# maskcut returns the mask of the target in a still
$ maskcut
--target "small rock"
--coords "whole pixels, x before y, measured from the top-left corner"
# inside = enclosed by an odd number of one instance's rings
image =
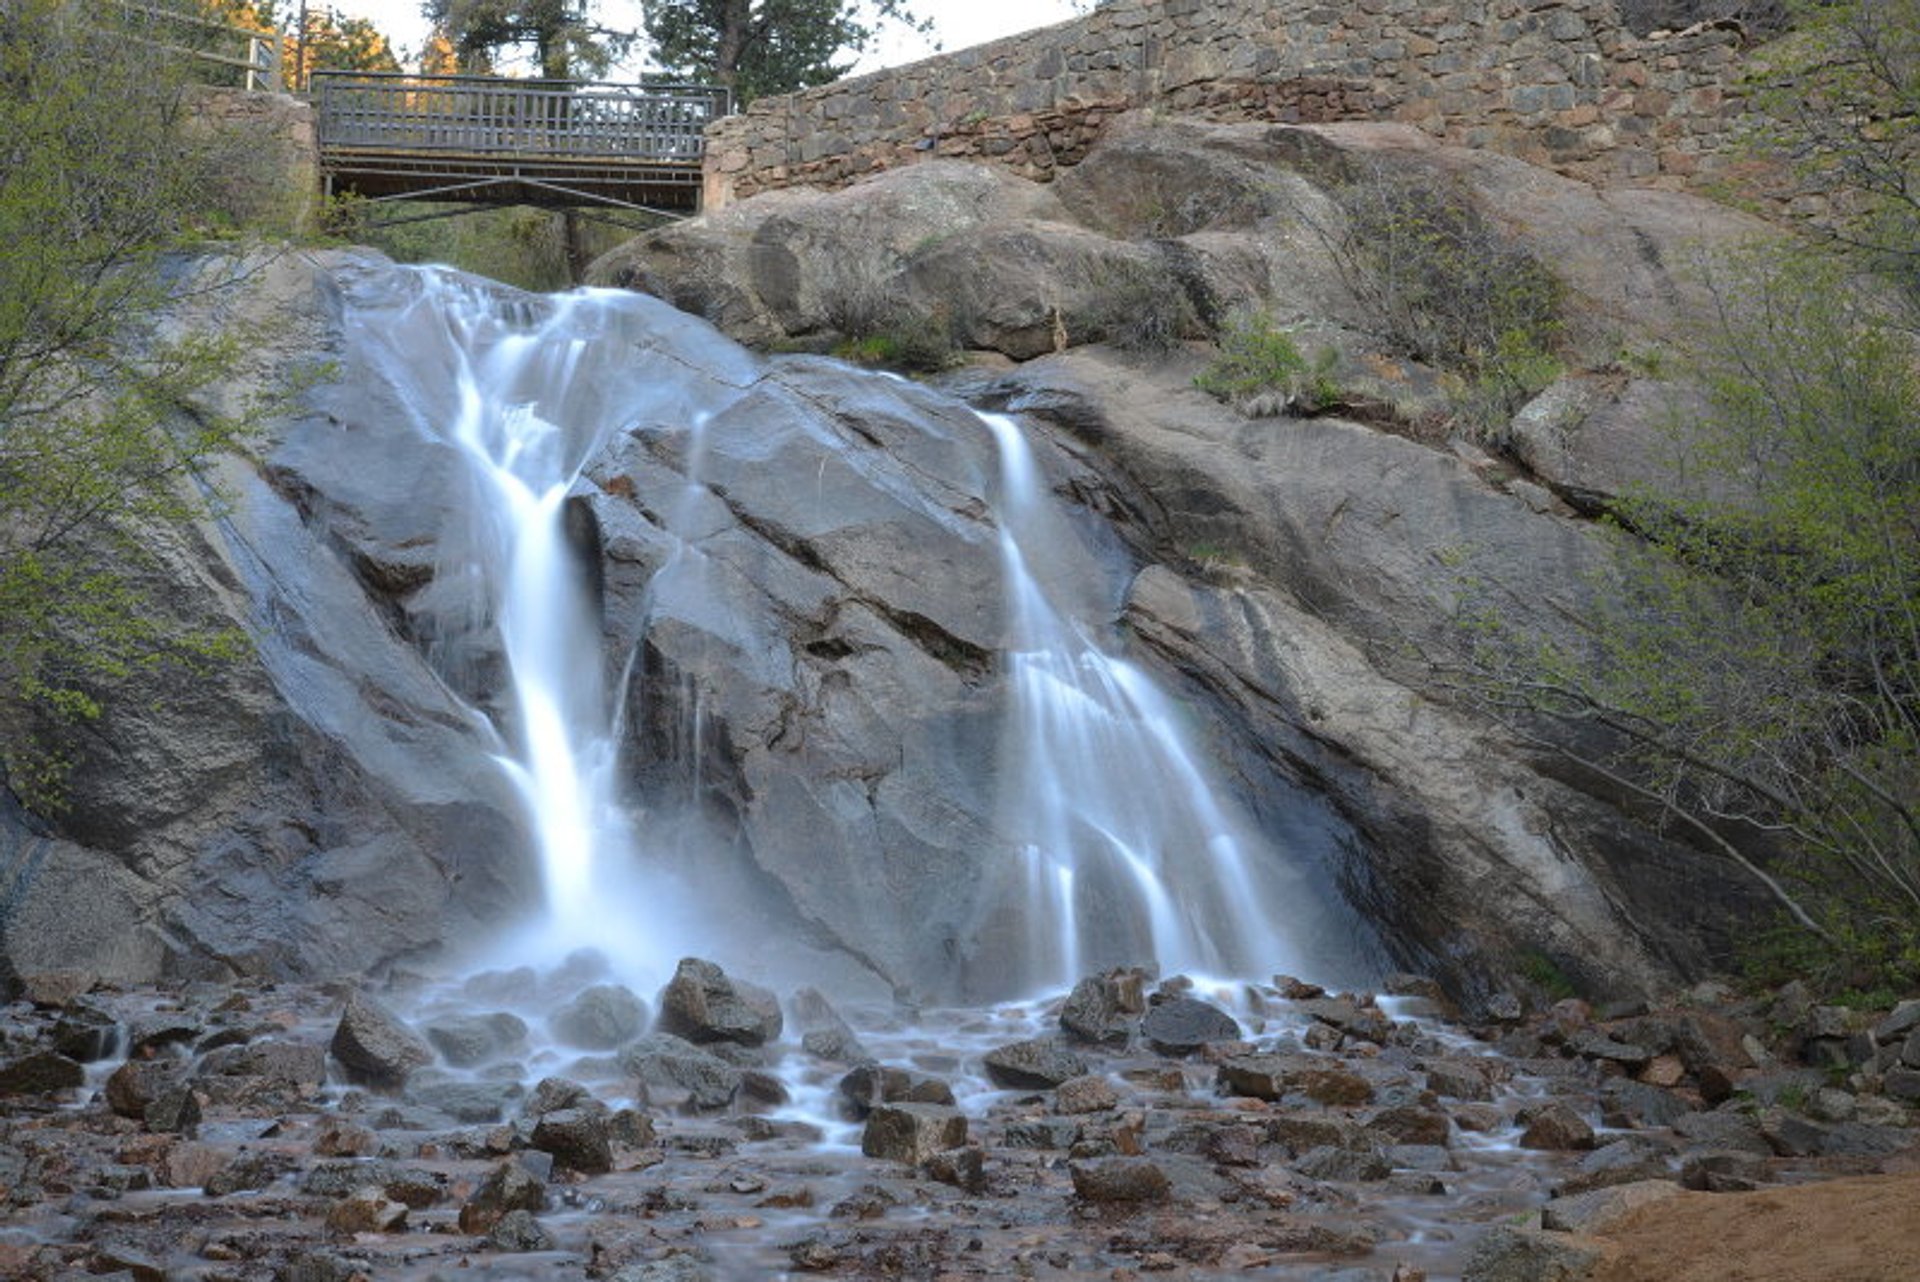
[[[550,1017],[548,1024],[555,1037],[566,1045],[588,1050],[612,1050],[638,1037],[644,1029],[647,1014],[645,1006],[637,996],[621,985],[608,983],[587,988]]]
[[[956,1102],[951,1087],[942,1079],[916,1071],[874,1064],[857,1067],[843,1077],[838,1086],[839,1093],[856,1120],[863,1119],[880,1103],[919,1103],[951,1106]]]
[[[682,959],[660,998],[659,1029],[699,1044],[725,1041],[748,1046],[758,1046],[779,1038],[784,1021],[777,1000],[763,988],[731,979],[718,965],[699,959]]]
[[[1229,1014],[1210,1004],[1190,997],[1177,997],[1151,1006],[1142,1020],[1141,1032],[1150,1045],[1162,1055],[1185,1056],[1195,1053],[1210,1043],[1238,1040],[1242,1034],[1240,1026]]]
[[[1172,1183],[1165,1171],[1149,1157],[1109,1157],[1068,1163],[1075,1196],[1084,1201],[1103,1204],[1156,1202],[1166,1199],[1171,1193]]]
[[[603,1105],[592,1108],[569,1108],[552,1111],[540,1117],[529,1140],[532,1148],[552,1155],[557,1166],[587,1174],[601,1174],[612,1170],[612,1154],[607,1112]]]
[[[106,1012],[86,1004],[75,1004],[67,1007],[55,1021],[49,1033],[49,1043],[52,1050],[82,1063],[93,1063],[113,1057],[121,1039],[117,1021]]]
[[[155,1133],[192,1135],[202,1120],[202,1103],[198,1094],[187,1085],[182,1084],[163,1091],[148,1102],[144,1112],[144,1121],[148,1130]]]
[[[1427,1065],[1426,1087],[1439,1096],[1470,1101],[1486,1101],[1492,1098],[1492,1084],[1478,1060],[1435,1060]]]
[[[1719,1192],[1741,1192],[1750,1191],[1773,1180],[1772,1168],[1766,1158],[1750,1152],[1735,1150],[1716,1150],[1689,1155],[1682,1163],[1680,1181],[1684,1188],[1700,1191]]]
[[[1088,1075],[1072,1078],[1060,1083],[1056,1091],[1054,1106],[1057,1113],[1073,1115],[1106,1111],[1116,1108],[1120,1101],[1118,1092],[1105,1077]]]
[[[477,1235],[487,1233],[510,1211],[538,1212],[544,1209],[546,1197],[545,1185],[517,1162],[507,1161],[497,1165],[461,1208],[458,1219],[459,1228],[464,1233]]]
[[[1596,1233],[1608,1224],[1640,1206],[1673,1197],[1682,1191],[1681,1186],[1670,1180],[1660,1179],[1626,1183],[1548,1202],[1542,1212],[1542,1226],[1549,1230],[1574,1233]]]
[[[1317,1147],[1305,1152],[1292,1163],[1293,1170],[1311,1179],[1332,1182],[1372,1182],[1386,1179],[1393,1172],[1392,1162],[1385,1154],[1372,1147]]]
[[[397,1232],[405,1227],[409,1209],[404,1204],[388,1199],[379,1189],[363,1189],[334,1204],[327,1213],[325,1223],[330,1230],[344,1234]]]
[[[1435,1109],[1406,1105],[1381,1110],[1366,1122],[1365,1128],[1384,1137],[1390,1144],[1428,1146],[1445,1148],[1449,1142],[1451,1129],[1447,1116]]]
[[[1590,1124],[1569,1106],[1556,1101],[1522,1114],[1525,1129],[1519,1141],[1520,1147],[1538,1150],[1585,1150],[1594,1148],[1595,1134]]]
[[[507,1211],[486,1235],[489,1246],[502,1252],[521,1253],[552,1250],[556,1244],[552,1236],[536,1219],[531,1212],[523,1209]]]
[[[423,1027],[425,1038],[449,1065],[462,1068],[474,1067],[505,1055],[516,1053],[524,1044],[528,1029],[524,1021],[509,1012],[496,1012],[482,1015],[452,1016],[436,1020]]]
[[[168,1059],[152,1060],[127,1060],[106,1079],[104,1096],[111,1111],[118,1116],[135,1120],[144,1120],[149,1106],[154,1099],[167,1092],[179,1088],[184,1082],[188,1066],[184,1061]]]
[[[46,1095],[85,1086],[85,1070],[80,1063],[64,1055],[38,1050],[0,1062],[0,1095]]]
[[[639,1080],[643,1097],[653,1100],[653,1087],[683,1092],[688,1108],[702,1112],[724,1109],[733,1103],[742,1085],[742,1071],[718,1056],[679,1037],[667,1034],[656,1034],[639,1040],[621,1050],[619,1061],[621,1069]]]
[[[939,1152],[965,1145],[967,1137],[967,1118],[957,1109],[940,1105],[903,1103],[877,1105],[868,1116],[862,1138],[862,1153],[869,1157],[919,1166]]]
[[[1051,1089],[1070,1079],[1086,1075],[1089,1067],[1085,1060],[1048,1039],[1034,1039],[995,1048],[984,1056],[984,1066],[988,1077],[997,1085],[1007,1089]]]
[[[1884,1018],[1877,1023],[1872,1030],[1873,1039],[1880,1045],[1892,1045],[1902,1041],[1914,1032],[1920,1032],[1920,999],[1910,999],[1901,1002]]]
[[[1323,1024],[1338,1030],[1341,1034],[1384,1045],[1392,1033],[1392,1021],[1376,1007],[1359,1002],[1347,997],[1329,997],[1297,1003],[1298,1009]]]
[[[433,1061],[432,1050],[399,1019],[376,1000],[356,992],[348,1000],[328,1048],[353,1080],[377,1087],[403,1086],[413,1070]]]
[[[1084,978],[1075,985],[1061,1010],[1060,1025],[1070,1036],[1088,1043],[1124,1048],[1130,1041],[1146,1008],[1147,972],[1137,968],[1126,968]]]
[[[1596,1248],[1570,1237],[1502,1224],[1483,1234],[1467,1257],[1461,1282],[1569,1282],[1586,1277],[1602,1258]]]
[[[930,1178],[974,1194],[982,1192],[986,1186],[983,1151],[978,1147],[968,1146],[935,1153],[925,1161],[924,1169]]]

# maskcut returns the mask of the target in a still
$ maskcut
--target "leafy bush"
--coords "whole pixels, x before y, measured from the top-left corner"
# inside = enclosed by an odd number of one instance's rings
[[[1331,374],[1338,355],[1330,349],[1323,350],[1311,361],[1303,355],[1290,335],[1280,329],[1269,311],[1245,308],[1230,315],[1219,337],[1219,353],[1194,382],[1201,390],[1235,404],[1254,417],[1297,410],[1310,413],[1332,407],[1341,401],[1341,391]]]
[[[1448,376],[1456,418],[1480,437],[1498,440],[1508,417],[1561,372],[1552,353],[1560,338],[1564,288],[1550,270],[1498,232],[1458,189],[1431,176],[1373,171],[1333,192],[1345,220],[1337,231],[1322,230],[1343,280],[1375,325],[1408,355],[1443,370]]]
[[[1917,317],[1891,308],[1833,263],[1780,257],[1725,264],[1715,272],[1721,324],[1693,370],[1711,409],[1686,425],[1687,472],[1723,478],[1717,498],[1646,492],[1621,503],[1621,554],[1599,597],[1582,645],[1546,642],[1494,628],[1476,658],[1491,703],[1559,724],[1547,740],[1646,802],[1697,845],[1719,854],[1774,897],[1798,941],[1775,934],[1755,939],[1763,958],[1783,959],[1839,988],[1920,984],[1920,364],[1912,339]]]

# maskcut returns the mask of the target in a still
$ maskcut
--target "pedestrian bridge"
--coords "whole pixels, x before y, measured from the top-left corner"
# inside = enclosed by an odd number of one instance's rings
[[[730,111],[730,93],[721,87],[646,82],[631,84],[514,79],[465,75],[433,76],[315,71],[310,85],[323,178],[328,195],[351,193],[372,201],[421,200],[558,207],[601,206],[679,215],[699,208],[705,125]]]

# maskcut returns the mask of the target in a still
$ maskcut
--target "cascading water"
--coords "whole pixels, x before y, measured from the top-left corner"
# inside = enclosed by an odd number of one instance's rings
[[[1137,666],[1115,656],[1081,622],[1111,608],[1104,589],[1080,606],[1065,603],[1107,577],[1084,557],[1053,563],[1078,537],[1042,488],[1033,455],[1010,419],[972,415],[905,385],[799,365],[783,375],[654,300],[613,290],[532,298],[441,269],[398,270],[364,289],[352,326],[359,359],[422,438],[446,447],[470,476],[468,511],[445,513],[437,591],[450,635],[497,638],[504,683],[482,676],[465,687],[494,693],[499,761],[519,790],[540,860],[546,913],[542,928],[491,955],[553,960],[582,945],[600,949],[639,987],[664,980],[678,956],[705,952],[765,974],[772,938],[732,896],[747,883],[688,852],[724,852],[730,839],[700,832],[702,692],[731,679],[805,698],[795,673],[818,657],[780,621],[815,609],[803,594],[835,586],[809,565],[796,598],[761,601],[743,570],[769,554],[738,512],[795,474],[850,487],[837,506],[872,512],[858,538],[896,538],[894,522],[921,523],[934,573],[967,545],[979,550],[982,609],[1005,614],[1006,727],[997,762],[978,766],[999,787],[998,828],[1019,852],[1013,872],[969,878],[979,902],[977,947],[992,959],[982,993],[1061,988],[1091,970],[1132,963],[1219,977],[1285,970],[1327,976],[1327,954],[1302,944],[1301,924],[1325,903],[1209,782],[1174,705]],[[653,576],[612,626],[625,646],[654,645],[654,610],[670,600],[673,677],[627,695],[586,567],[593,552],[568,533],[579,493],[608,494],[581,475],[623,432],[645,441],[651,490],[634,498]],[[656,749],[691,750],[696,759],[662,770],[650,753],[620,772],[620,707],[635,708]],[[644,830],[661,849],[639,850],[633,782],[651,780]],[[1005,602],[993,605],[993,541],[997,539]],[[883,420],[899,435],[883,448],[868,433]],[[903,902],[870,895],[871,913],[899,912]],[[708,450],[724,450],[726,467],[709,480]],[[786,520],[807,527],[817,516],[794,507]],[[794,852],[830,868],[830,850]],[[985,688],[975,716],[1002,697]],[[757,838],[791,845],[791,829]],[[991,795],[976,814],[994,824]],[[728,888],[690,892],[694,880]]]
[[[1220,797],[1182,731],[1174,706],[1140,667],[1110,653],[1062,611],[1029,563],[1030,549],[1058,548],[1070,538],[1042,489],[1036,461],[1017,424],[1002,415],[981,414],[998,447],[1000,461],[999,526],[1010,607],[1010,637],[1006,662],[1014,689],[1014,726],[1006,747],[1011,783],[1004,819],[1020,851],[1027,973],[1054,990],[1095,968],[1154,962],[1164,970],[1220,976],[1253,974],[1319,965],[1290,934],[1288,915],[1318,912],[1278,853],[1258,847],[1247,824]]]
[[[405,300],[359,330],[368,358],[422,434],[454,448],[468,468],[474,490],[472,545],[456,571],[469,579],[475,615],[495,621],[508,683],[500,759],[522,798],[540,861],[547,917],[532,950],[552,954],[589,945],[617,959],[628,974],[660,975],[672,965],[659,912],[664,885],[651,886],[655,910],[645,928],[621,911],[637,899],[618,885],[633,860],[635,833],[616,784],[619,700],[602,658],[602,632],[579,550],[567,535],[566,506],[584,465],[612,434],[650,406],[646,307],[658,305],[617,291],[580,291],[535,300],[439,268],[407,272]]]

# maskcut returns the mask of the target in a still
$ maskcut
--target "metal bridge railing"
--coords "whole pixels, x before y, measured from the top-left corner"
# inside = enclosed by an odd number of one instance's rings
[[[725,88],[665,83],[616,84],[484,77],[317,71],[311,76],[310,95],[316,110],[316,129],[323,154],[344,149],[427,155],[633,161],[699,162],[704,150],[703,131],[707,123],[727,113],[731,100]]]

